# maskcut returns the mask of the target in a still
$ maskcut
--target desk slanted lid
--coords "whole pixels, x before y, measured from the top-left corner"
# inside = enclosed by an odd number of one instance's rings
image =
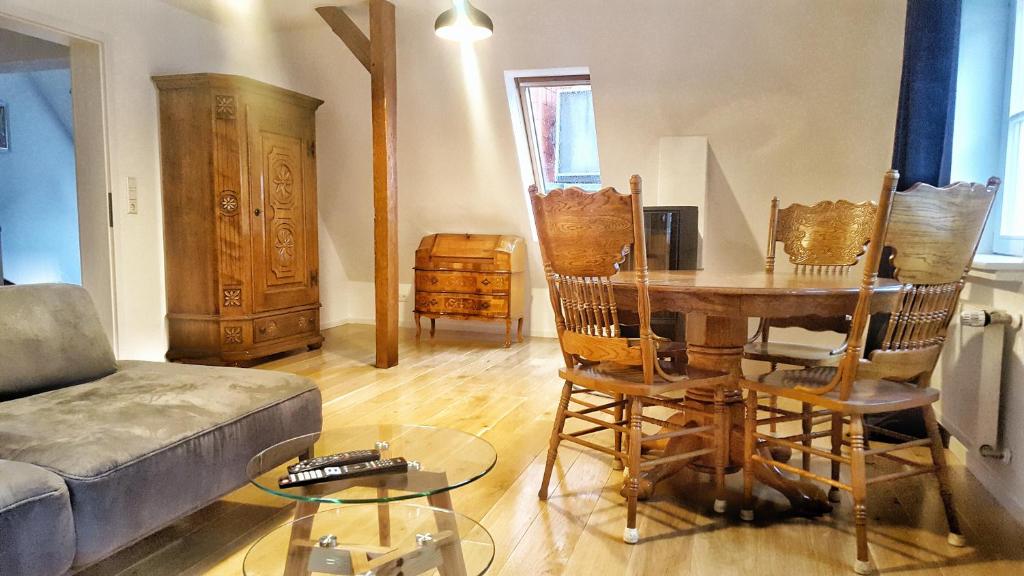
[[[525,267],[525,244],[521,237],[508,235],[461,234],[442,233],[424,236],[416,252],[416,269],[425,270],[473,270],[507,272],[513,273],[523,271]]]

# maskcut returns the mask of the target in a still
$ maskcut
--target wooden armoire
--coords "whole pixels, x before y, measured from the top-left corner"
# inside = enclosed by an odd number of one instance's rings
[[[315,111],[323,101],[242,77],[216,74],[191,74],[153,77],[159,93],[165,267],[169,337],[168,359],[188,362],[242,364],[272,354],[303,347],[320,347],[319,311],[316,168],[315,163]]]

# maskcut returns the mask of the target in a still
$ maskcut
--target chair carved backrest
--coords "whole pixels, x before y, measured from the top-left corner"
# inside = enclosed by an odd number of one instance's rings
[[[818,202],[811,206],[792,204],[784,208],[779,208],[779,198],[773,196],[770,213],[768,243],[765,270],[770,273],[774,271],[777,245],[781,243],[789,262],[799,271],[813,273],[846,273],[859,262],[871,237],[877,206],[873,201],[854,203],[844,200]],[[768,342],[768,327],[796,327],[817,331],[848,332],[849,322],[843,317],[806,316],[763,320],[758,331],[764,341]]]
[[[864,274],[851,326],[850,343],[836,376],[827,389],[840,386],[840,398],[848,398],[856,379],[883,378],[927,385],[944,343],[948,326],[955,309],[1000,182],[994,177],[985,184],[959,182],[940,189],[920,182],[903,192],[895,192],[899,174],[893,169],[886,174],[871,242],[866,255]],[[898,302],[890,314],[880,347],[870,353],[867,359],[862,358],[863,345],[879,264],[884,246],[891,247],[894,276],[902,285]]]
[[[567,366],[572,367],[585,361],[598,362],[606,361],[643,367],[645,383],[651,383],[658,368],[655,361],[655,348],[650,325],[650,312],[640,176],[633,176],[630,181],[631,195],[620,194],[613,188],[605,188],[597,192],[588,192],[575,187],[539,192],[535,186],[530,186],[530,194],[558,335]],[[640,342],[622,337],[620,329],[618,311],[611,280],[632,248],[634,255],[638,302],[636,307],[640,321]]]
[[[814,272],[844,272],[856,264],[864,253],[866,245],[870,239],[877,206],[872,202],[852,203],[845,200],[819,202],[811,206],[795,204],[779,209],[779,197],[772,197],[766,265],[766,271],[773,272],[775,265],[777,244],[782,243],[784,252],[790,261],[798,270]]]

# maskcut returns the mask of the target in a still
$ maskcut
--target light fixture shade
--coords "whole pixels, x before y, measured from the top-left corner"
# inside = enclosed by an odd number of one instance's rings
[[[435,22],[435,35],[445,39],[463,42],[472,42],[490,37],[493,32],[493,22],[487,14],[470,4],[469,0],[455,0],[455,6],[439,15]]]

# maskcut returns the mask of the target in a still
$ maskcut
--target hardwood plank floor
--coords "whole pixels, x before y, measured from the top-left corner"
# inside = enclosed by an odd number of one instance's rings
[[[452,493],[455,509],[483,523],[496,542],[496,558],[490,573],[502,576],[561,574],[590,576],[612,574],[823,574],[850,575],[854,548],[850,501],[847,497],[832,515],[812,520],[789,516],[783,500],[759,489],[758,519],[751,525],[738,521],[741,476],[730,476],[730,508],[723,517],[711,513],[710,480],[691,473],[660,485],[654,500],[639,505],[640,544],[632,547],[621,542],[625,511],[619,492],[621,472],[611,470],[609,456],[571,446],[562,446],[547,503],[537,499],[553,415],[561,387],[556,371],[561,360],[556,340],[533,338],[504,350],[498,336],[441,329],[435,338],[416,341],[411,330],[402,330],[400,365],[387,371],[373,368],[373,327],[349,324],[326,331],[324,349],[275,359],[259,368],[289,371],[315,379],[323,391],[325,428],[372,422],[423,424],[452,427],[483,436],[497,448],[498,464],[485,478]],[[872,555],[882,574],[1019,575],[1024,569],[1024,531],[961,465],[954,465],[954,488],[971,548],[957,549],[947,546],[943,515],[935,483],[926,478],[874,486],[868,505]],[[202,574],[238,575],[248,547],[262,535],[289,520],[291,505],[248,485],[217,502],[81,573],[89,576]]]

